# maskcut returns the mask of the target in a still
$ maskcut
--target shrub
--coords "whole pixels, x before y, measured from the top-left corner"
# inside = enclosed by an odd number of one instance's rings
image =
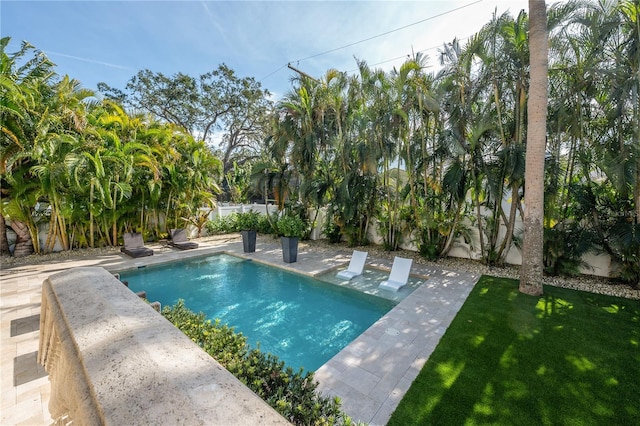
[[[257,231],[259,227],[260,221],[260,213],[252,210],[249,211],[235,214],[236,220],[237,229],[241,231],[252,230]]]
[[[235,214],[223,217],[219,217],[212,221],[208,221],[205,227],[208,235],[215,235],[226,234],[238,231],[237,227]]]
[[[259,348],[250,350],[245,336],[240,333],[235,333],[232,328],[220,324],[219,319],[212,323],[203,313],[195,313],[184,306],[184,301],[180,300],[174,307],[165,307],[162,312],[164,316],[193,341],[201,347],[248,387],[257,394],[289,421],[297,425],[350,425],[352,420],[341,411],[339,398],[331,398],[325,397],[316,392],[318,383],[314,381],[312,372],[304,373],[302,369],[296,372],[277,357],[271,354],[261,352]]]
[[[304,235],[307,229],[307,226],[304,220],[297,216],[287,215],[283,215],[276,223],[278,234],[285,237],[296,237],[300,238]]]
[[[337,243],[341,242],[342,238],[341,227],[333,221],[331,217],[328,215],[323,231],[325,235],[328,239],[330,243]]]
[[[592,232],[574,223],[565,224],[560,223],[552,228],[544,228],[544,251],[543,255],[544,267],[544,271],[548,274],[554,276],[560,275],[567,276],[578,276],[581,272],[581,268],[587,268],[591,267],[587,263],[583,261],[583,256],[590,251],[594,250],[596,237]]]
[[[270,220],[270,218],[266,215],[260,215],[259,220],[258,227],[257,229],[260,234],[264,234],[265,235],[270,234],[274,234],[275,230],[273,226],[272,227],[272,222],[275,223],[275,220]]]

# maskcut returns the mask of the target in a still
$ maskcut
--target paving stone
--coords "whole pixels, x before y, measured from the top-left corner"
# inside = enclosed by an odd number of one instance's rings
[[[14,357],[14,386],[19,386],[42,377],[46,377],[47,374],[43,367],[37,362],[37,351],[25,354]]]
[[[414,263],[412,272],[431,276],[396,305],[396,307],[315,373],[320,385],[318,390],[342,398],[344,410],[354,419],[373,424],[385,424],[406,391],[434,349],[448,325],[466,299],[478,276]],[[57,264],[27,265],[0,271],[3,281],[0,300],[2,328],[2,425],[25,424],[51,424],[47,409],[50,391],[46,374],[38,365],[34,368],[38,338],[36,319],[39,313],[42,281],[53,272],[72,267],[98,265],[113,271],[118,271],[211,253],[225,251],[302,273],[314,275],[344,266],[349,258],[348,254],[336,253],[327,257],[327,251],[311,251],[301,245],[298,262],[291,264],[283,263],[280,246],[268,239],[260,240],[255,254],[248,255],[242,254],[242,244],[231,237],[208,244],[201,244],[201,248],[189,253],[174,251],[157,251],[153,257],[133,260],[115,252],[79,259],[69,259]],[[368,263],[389,269],[391,261],[370,256]],[[388,333],[393,327],[401,333],[394,337]],[[17,388],[13,381],[16,377],[23,382]],[[14,379],[12,368],[20,372]],[[22,401],[17,402],[18,391]],[[402,354],[409,348],[410,354]],[[364,286],[362,282],[354,284]]]
[[[11,321],[11,338],[25,333],[29,333],[33,331],[38,331],[40,328],[40,315],[38,312],[37,314],[31,315],[21,318],[17,318]]]

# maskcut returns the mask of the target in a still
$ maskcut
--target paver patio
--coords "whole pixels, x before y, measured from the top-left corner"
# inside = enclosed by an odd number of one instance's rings
[[[471,274],[436,269],[414,263],[412,273],[430,276],[427,280],[382,318],[316,372],[320,391],[341,397],[344,409],[353,419],[372,424],[385,424],[406,391],[424,364],[479,277]],[[38,347],[40,303],[42,282],[52,273],[79,266],[101,266],[112,272],[224,251],[306,274],[316,275],[336,269],[349,261],[350,252],[315,250],[309,246],[301,245],[297,263],[284,264],[277,240],[260,242],[254,254],[243,254],[241,240],[236,235],[200,242],[200,248],[188,251],[180,251],[153,245],[155,256],[138,259],[132,259],[117,253],[67,259],[46,264],[2,267],[0,274],[1,389],[2,393],[0,425],[43,425],[52,423],[48,410],[50,387],[46,372],[35,362]],[[369,258],[367,263],[382,268],[391,266],[389,260]]]

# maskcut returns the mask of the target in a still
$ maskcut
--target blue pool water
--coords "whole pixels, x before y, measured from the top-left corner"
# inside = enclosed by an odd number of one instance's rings
[[[204,312],[209,319],[219,319],[247,337],[249,344],[255,347],[259,344],[261,350],[275,354],[289,366],[314,371],[326,362],[393,307],[393,302],[353,290],[321,282],[312,278],[227,255],[215,255],[121,273],[121,279],[126,280],[133,291],[146,291],[149,301],[160,301],[163,306],[173,305],[180,299],[184,299],[186,307],[196,312]]]

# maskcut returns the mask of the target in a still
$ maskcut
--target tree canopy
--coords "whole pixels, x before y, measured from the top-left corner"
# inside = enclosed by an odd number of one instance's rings
[[[124,91],[110,87],[104,83],[99,83],[98,88],[108,98],[121,103],[130,110],[146,111],[158,120],[178,126],[197,140],[203,140],[215,148],[223,162],[224,174],[233,168],[234,161],[239,164],[258,156],[260,143],[266,136],[268,120],[271,104],[269,91],[261,89],[260,84],[251,77],[240,78],[226,64],[221,64],[218,68],[210,72],[194,77],[181,73],[169,76],[146,69],[140,71],[129,80]]]

